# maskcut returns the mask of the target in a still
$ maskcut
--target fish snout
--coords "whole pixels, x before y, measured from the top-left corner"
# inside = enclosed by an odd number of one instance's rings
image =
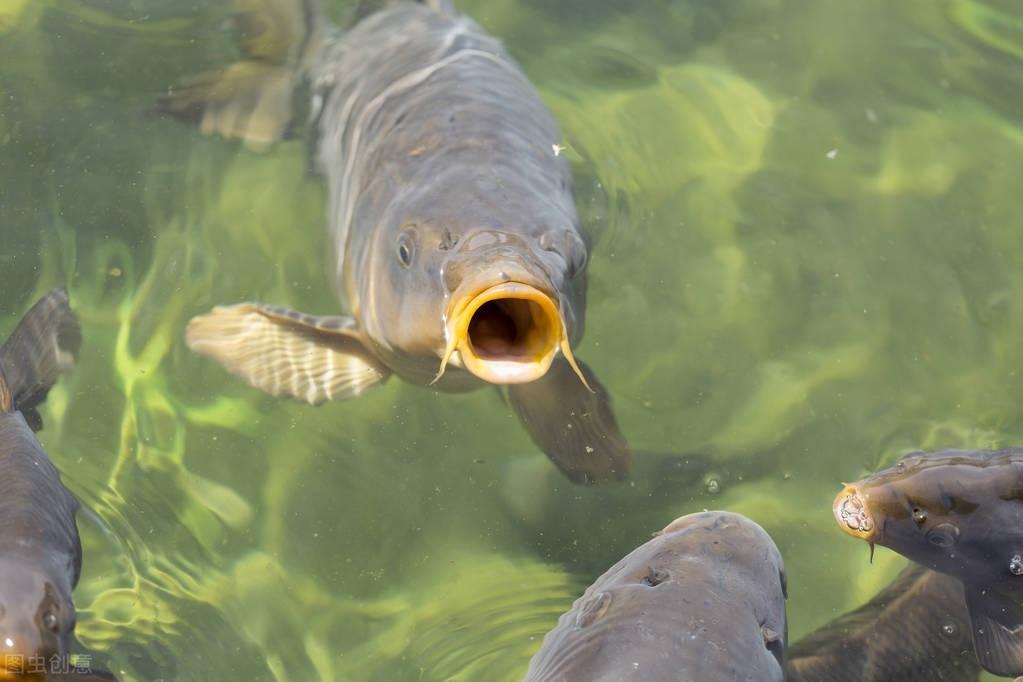
[[[499,384],[524,383],[538,379],[546,373],[564,337],[563,323],[556,302],[548,295],[536,287],[518,281],[505,281],[455,299],[448,317],[448,347],[450,352],[457,351],[464,368],[487,382]]]
[[[854,486],[848,485],[838,494],[834,502],[833,509],[836,520],[843,531],[852,536],[869,541],[873,541],[876,531],[876,525],[867,507],[865,497],[859,493]]]
[[[482,380],[495,384],[515,384],[532,382],[544,376],[560,350],[585,385],[585,378],[577,366],[570,347],[570,331],[561,307],[561,293],[550,275],[550,269],[521,236],[483,230],[466,237],[444,265],[445,286],[450,293],[445,319],[445,346],[437,379],[443,374],[449,361],[462,367]]]
[[[480,289],[483,283],[494,284],[511,281],[529,284],[545,292],[555,292],[555,284],[550,274],[551,268],[543,256],[544,252],[530,246],[527,242],[517,237],[499,241],[495,238],[478,245],[479,235],[475,235],[477,239],[467,238],[445,259],[443,268],[445,289],[453,294],[468,288]]]

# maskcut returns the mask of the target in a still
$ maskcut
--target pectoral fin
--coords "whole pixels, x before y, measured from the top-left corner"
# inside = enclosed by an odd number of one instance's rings
[[[77,318],[69,307],[67,291],[61,289],[54,289],[41,298],[24,316],[9,337],[0,348],[0,365],[12,408],[22,411],[36,431],[43,426],[38,414],[34,408],[42,402],[62,371],[70,369],[76,362],[81,343],[81,332]]]
[[[391,373],[364,346],[352,320],[346,317],[310,316],[283,308],[252,303],[215,308],[210,313],[192,318],[186,332],[187,345],[195,352],[215,359],[230,372],[257,388],[275,396],[289,396],[316,405],[326,401],[351,398],[382,382]]]
[[[631,462],[631,452],[619,428],[613,412],[609,394],[590,369],[582,361],[578,364],[593,392],[588,389],[563,357],[558,357],[543,378],[528,383],[508,385],[509,399],[522,425],[526,428],[535,444],[543,450],[565,476],[575,483],[597,483],[627,478]]]
[[[306,60],[318,48],[321,24],[318,5],[315,0],[234,0],[233,6],[239,46],[246,59],[204,73],[175,85],[154,107],[157,112],[198,124],[203,133],[244,140],[249,148],[264,149],[283,137],[294,115],[292,99]]]
[[[1008,593],[991,590],[964,583],[967,605],[970,615],[976,656],[982,667],[997,676],[1010,677],[1023,675],[1023,607],[1018,596]]]
[[[263,150],[283,137],[292,119],[292,93],[296,84],[296,76],[290,68],[256,61],[240,61],[221,68],[206,72],[175,85],[156,105],[156,111],[192,123],[196,123],[203,134],[243,140],[253,150]]]

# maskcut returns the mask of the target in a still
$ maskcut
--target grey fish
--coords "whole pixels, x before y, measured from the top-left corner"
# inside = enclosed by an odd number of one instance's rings
[[[595,482],[625,478],[632,457],[615,419],[609,395],[592,371],[572,354],[583,333],[588,243],[579,226],[568,161],[557,153],[559,128],[534,88],[500,43],[444,0],[386,2],[342,35],[323,19],[314,0],[234,0],[244,60],[182,83],[157,104],[160,111],[197,122],[204,132],[237,137],[262,148],[283,136],[293,115],[292,95],[303,82],[310,91],[312,152],[327,189],[331,276],[348,315],[316,317],[254,302],[219,308],[191,320],[186,336],[189,346],[261,390],[314,404],[355,397],[394,374],[414,384],[461,392],[490,384],[505,386],[514,411],[535,442],[573,482]]]
[[[26,314],[0,349],[0,548],[0,680],[13,675],[18,679],[41,678],[41,671],[56,664],[66,667],[76,622],[72,593],[81,572],[82,552],[75,517],[79,502],[62,483],[58,471],[45,453],[29,422],[41,427],[36,409],[60,374],[74,366],[81,342],[79,326],[64,290],[56,288],[37,302]],[[45,679],[113,679],[102,672],[83,671],[56,671]]]
[[[1023,674],[1023,448],[992,451],[967,451],[955,450],[909,454],[894,466],[848,486],[835,499],[834,514],[841,528],[848,534],[891,549],[924,566],[959,579],[963,585],[976,655],[982,667],[994,674],[1011,677]]]
[[[760,526],[740,515],[727,512],[704,512],[684,516],[671,523],[659,535],[627,555],[593,583],[546,636],[541,648],[531,661],[525,682],[615,682],[623,680],[698,682],[745,680],[763,682],[783,680],[786,632],[784,564],[774,542]]]
[[[795,643],[787,651],[787,682],[973,682],[979,678],[980,669],[972,650],[969,616],[965,605],[961,583],[955,578],[912,564],[898,575],[894,581],[865,605],[826,624]]]

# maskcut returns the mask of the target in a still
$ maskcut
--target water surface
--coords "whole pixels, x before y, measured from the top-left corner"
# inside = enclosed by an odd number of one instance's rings
[[[566,152],[575,165],[579,209],[594,238],[587,333],[580,351],[613,393],[621,425],[639,452],[635,481],[612,489],[589,491],[564,483],[538,453],[495,391],[445,396],[393,381],[355,401],[313,408],[261,396],[183,347],[184,322],[215,304],[256,299],[324,314],[338,311],[324,274],[324,198],[299,134],[263,155],[144,114],[169,83],[234,56],[226,3],[143,0],[0,0],[0,327],[5,333],[36,296],[55,285],[67,286],[86,330],[81,366],[50,395],[43,443],[91,512],[81,518],[86,568],[77,593],[80,640],[127,680],[519,680],[544,633],[592,577],[676,516],[705,508],[727,508],[751,516],[776,538],[788,566],[790,633],[795,638],[870,597],[897,572],[903,560],[879,548],[875,560],[835,528],[829,505],[840,484],[891,462],[908,448],[995,447],[1023,442],[1023,12],[1014,0],[593,1],[463,0],[458,5],[506,42],[562,123]],[[352,7],[333,2],[330,11],[340,21]]]

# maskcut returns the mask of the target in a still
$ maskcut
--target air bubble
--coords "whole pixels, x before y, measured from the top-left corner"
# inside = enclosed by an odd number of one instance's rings
[[[1018,576],[1023,574],[1023,556],[1016,554],[1011,559],[1009,563],[1009,569],[1012,574]]]
[[[714,495],[718,494],[721,489],[721,485],[717,478],[711,477],[707,477],[704,482],[705,489],[709,494]]]
[[[942,626],[941,630],[944,635],[949,636],[954,636],[957,632],[957,626],[953,623],[947,623]]]

